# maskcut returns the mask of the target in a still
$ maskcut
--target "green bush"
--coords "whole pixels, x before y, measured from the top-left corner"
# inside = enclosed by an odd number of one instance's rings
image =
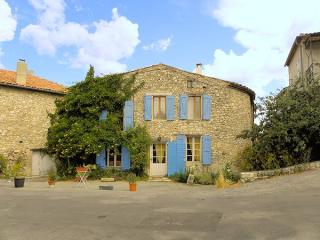
[[[7,168],[8,166],[8,160],[4,155],[0,154],[0,174],[6,175]]]
[[[262,98],[256,106],[256,115],[259,119],[259,124],[255,125],[252,130],[243,132],[239,137],[249,139],[253,142],[251,149],[245,149],[242,155],[242,161],[239,166],[243,170],[260,170],[281,168],[299,164],[315,160],[320,157],[320,119],[320,78],[316,79],[298,79],[295,85],[289,87],[276,94]]]
[[[240,172],[236,171],[232,165],[232,163],[228,161],[223,164],[221,171],[225,179],[230,181],[234,183],[238,182],[240,180],[241,176],[240,177]]]
[[[176,182],[187,183],[188,175],[189,177],[189,172],[184,172],[186,173],[174,173],[173,175],[169,176],[169,180],[170,178],[171,180]]]
[[[195,183],[201,184],[204,185],[211,185],[215,183],[215,175],[216,174],[212,173],[206,172],[208,173],[204,173],[196,174],[195,177]]]

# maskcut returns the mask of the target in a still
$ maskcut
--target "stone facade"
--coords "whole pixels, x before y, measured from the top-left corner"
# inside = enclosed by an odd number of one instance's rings
[[[27,158],[26,169],[26,174],[31,176],[32,156],[32,149],[41,148],[45,147],[47,131],[50,123],[49,120],[48,113],[53,112],[55,107],[54,101],[63,94],[59,93],[52,93],[36,90],[18,88],[14,86],[6,86],[0,85],[0,153],[7,155],[13,152],[24,152]]]
[[[250,141],[236,138],[243,130],[251,129],[253,125],[253,108],[254,92],[247,88],[237,84],[202,75],[184,71],[179,69],[161,64],[126,73],[128,75],[135,74],[137,84],[144,82],[144,87],[133,97],[134,107],[134,124],[146,124],[147,129],[155,143],[159,140],[167,142],[175,140],[177,135],[181,134],[186,135],[198,135],[196,136],[210,135],[212,139],[211,149],[212,151],[212,162],[211,167],[216,168],[222,161],[234,161],[238,153],[251,143]],[[210,120],[179,120],[179,97],[181,94],[192,95],[201,95],[205,94],[211,96],[212,100]],[[144,121],[144,95],[162,95],[175,97],[175,121],[161,120]],[[188,89],[187,83],[188,79],[194,82],[195,86]],[[201,168],[201,162],[197,163]],[[187,161],[187,166],[191,165]]]

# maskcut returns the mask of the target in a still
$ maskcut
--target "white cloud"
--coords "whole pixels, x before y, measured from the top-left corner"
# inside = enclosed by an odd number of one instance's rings
[[[112,19],[109,21],[103,20],[99,20],[89,25],[84,25],[74,22],[68,22],[65,18],[64,10],[66,3],[62,0],[53,1],[47,0],[29,0],[33,7],[38,11],[39,19],[37,24],[31,24],[22,29],[20,37],[23,40],[28,42],[34,46],[39,54],[47,54],[53,56],[60,47],[72,47],[76,49],[76,55],[68,55],[66,60],[61,62],[67,61],[72,67],[81,68],[87,68],[89,64],[94,65],[98,73],[106,73],[124,71],[127,66],[119,61],[131,56],[139,42],[138,24],[132,22],[123,16],[119,16],[118,12],[115,7],[112,11]]]
[[[283,67],[285,61],[295,36],[301,33],[315,32],[319,31],[320,22],[319,13],[320,4],[318,0],[311,0],[299,1],[285,0],[281,1],[275,0],[266,0],[262,1],[250,0],[220,0],[218,6],[212,13],[215,18],[224,26],[233,28],[236,32],[234,39],[238,44],[242,45],[245,49],[244,53],[238,54],[231,50],[226,52],[220,49],[215,50],[213,63],[204,65],[204,73],[208,74],[228,80],[235,81],[245,85],[255,90],[258,95],[263,95],[267,94],[266,87],[274,80],[282,81],[282,85],[287,85],[287,69]]]
[[[162,39],[161,39],[148,45],[142,46],[143,50],[148,51],[152,50],[161,51],[166,51],[170,45],[171,43],[171,38],[169,37],[170,38]]]
[[[11,41],[14,37],[15,32],[16,28],[17,22],[11,11],[11,9],[8,3],[4,0],[0,0],[0,43],[6,41]],[[3,52],[0,45],[0,58],[3,54]],[[0,62],[0,67],[3,68],[3,66]]]

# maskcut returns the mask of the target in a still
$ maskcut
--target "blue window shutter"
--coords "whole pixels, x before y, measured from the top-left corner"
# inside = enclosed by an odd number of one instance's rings
[[[105,169],[106,167],[106,152],[104,147],[101,152],[96,155],[96,165],[101,168]]]
[[[152,118],[152,96],[144,96],[144,120],[151,120]]]
[[[133,112],[134,108],[133,101],[126,101],[124,107],[123,125],[124,130],[126,130],[131,127],[133,127],[133,123],[134,111]]]
[[[166,105],[167,113],[167,120],[174,120],[175,118],[175,97],[173,96],[167,96],[166,99],[166,103],[167,107]]]
[[[176,173],[177,173],[177,146],[176,141],[171,141],[173,142],[169,142],[167,148],[168,168],[168,176],[170,176]]]
[[[207,95],[203,95],[202,97],[203,101],[202,110],[202,116],[203,114],[202,119],[205,120],[210,120],[211,118],[211,109],[212,101],[211,96]]]
[[[188,96],[186,95],[180,95],[180,119],[187,119],[187,106]]]
[[[185,173],[186,164],[185,160],[186,150],[186,137],[183,135],[178,135],[176,139],[177,149],[176,155],[177,161],[177,172],[184,173]]]
[[[129,170],[130,168],[130,155],[129,151],[126,147],[122,146],[121,149],[121,154],[122,166],[123,170]]]
[[[205,136],[202,136],[202,161],[203,165],[211,165],[212,161],[211,146],[211,136],[207,135],[203,135]]]
[[[100,121],[108,119],[107,118],[107,110],[103,110],[100,115],[99,119]]]

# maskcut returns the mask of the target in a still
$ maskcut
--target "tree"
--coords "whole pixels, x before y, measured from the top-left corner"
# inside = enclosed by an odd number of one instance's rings
[[[239,137],[246,138],[250,138],[253,143],[251,149],[246,149],[242,156],[242,167],[246,170],[257,170],[284,167],[300,163],[311,161],[315,158],[320,156],[319,152],[320,142],[320,85],[318,80],[313,81],[308,79],[309,85],[302,85],[307,80],[298,79],[296,84],[287,88],[276,94],[260,99],[260,103],[257,104],[257,116],[260,120],[259,124],[255,125],[251,131],[246,131]]]
[[[125,101],[130,99],[143,85],[134,86],[135,77],[126,78],[121,74],[117,74],[95,77],[94,74],[94,69],[91,65],[84,81],[80,82],[69,88],[67,93],[64,98],[56,101],[56,109],[54,113],[50,115],[51,125],[48,131],[47,140],[47,149],[50,154],[54,154],[58,162],[58,170],[64,171],[64,176],[68,168],[73,169],[73,166],[77,164],[94,162],[96,154],[100,152],[106,146],[110,148],[115,148],[131,140],[126,138],[128,134],[123,131],[123,109]],[[99,117],[101,113],[106,108],[108,112],[106,121],[99,121]],[[134,127],[131,131],[134,132],[142,129]],[[145,130],[144,134],[148,134]]]

